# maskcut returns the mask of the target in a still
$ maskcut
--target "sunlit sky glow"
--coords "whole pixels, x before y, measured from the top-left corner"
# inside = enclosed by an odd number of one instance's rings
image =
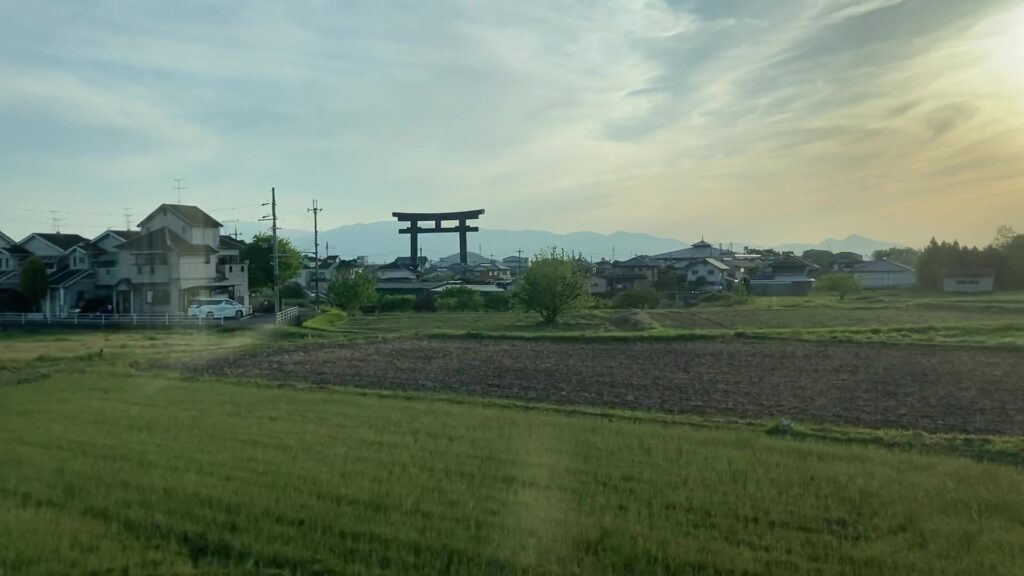
[[[160,202],[176,201],[172,178],[186,179],[183,201],[203,206],[222,219],[256,219],[272,184],[280,191],[284,227],[312,227],[304,208],[319,197],[324,227],[388,219],[391,211],[487,208],[485,226],[516,229],[642,231],[670,237],[773,244],[857,233],[918,246],[934,236],[984,244],[1002,222],[1024,227],[1024,0],[805,0],[414,2],[2,2],[0,10],[0,229],[14,237],[50,229],[48,209],[65,210],[63,229],[88,234],[124,225],[124,208],[139,218]]]

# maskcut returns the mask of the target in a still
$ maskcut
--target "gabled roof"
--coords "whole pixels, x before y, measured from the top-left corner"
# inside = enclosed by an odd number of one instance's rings
[[[161,227],[146,234],[142,234],[134,239],[118,245],[118,250],[126,250],[134,252],[163,252],[172,251],[182,254],[216,254],[217,250],[208,245],[197,245],[189,242],[173,231],[165,227]]]
[[[94,241],[92,242],[83,243],[75,246],[68,250],[68,252],[78,249],[89,255],[102,255],[108,252],[99,246]]]
[[[55,287],[68,286],[92,274],[94,270],[81,270],[66,268],[55,272],[49,276],[49,287]]]
[[[786,266],[803,266],[812,269],[819,269],[820,267],[800,257],[790,254],[784,254],[771,262],[771,266],[774,267],[781,265]]]
[[[895,262],[883,259],[865,262],[853,267],[851,272],[858,273],[870,273],[893,272],[915,272],[912,268]]]
[[[196,206],[175,204],[162,204],[138,224],[140,228],[147,222],[165,210],[173,213],[177,215],[186,222],[194,226],[205,227],[222,227],[222,224],[213,218]]]
[[[613,266],[620,267],[638,267],[661,268],[660,264],[651,259],[646,256],[637,256],[625,261],[618,261],[612,264]]]
[[[15,241],[0,230],[0,247],[11,245],[15,244]]]
[[[247,243],[236,239],[231,236],[225,235],[220,235],[220,245],[222,248],[231,249],[242,250],[247,247]]]
[[[104,236],[111,235],[123,241],[131,240],[139,236],[141,232],[137,230],[120,230],[108,229],[103,232],[93,239],[93,242],[97,242]]]
[[[700,260],[690,261],[681,266],[681,268],[686,269],[699,264],[707,264],[720,270],[728,270],[730,267],[721,261],[714,258],[701,258]]]
[[[36,237],[65,252],[79,243],[88,243],[89,240],[77,234],[49,233],[32,233],[18,244],[22,245],[32,237]]]
[[[7,246],[0,246],[0,251],[3,251],[13,256],[18,255],[31,255],[31,252],[24,248],[16,244],[14,244]]]

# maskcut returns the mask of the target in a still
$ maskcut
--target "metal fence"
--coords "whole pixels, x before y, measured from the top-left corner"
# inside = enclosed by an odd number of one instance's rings
[[[0,325],[15,326],[89,326],[94,327],[117,326],[191,326],[214,327],[224,325],[224,318],[211,318],[200,316],[191,316],[183,314],[76,314],[60,317],[39,313],[2,313],[0,317]]]
[[[298,324],[299,320],[299,307],[290,307],[279,312],[276,316],[276,324],[281,325],[281,324],[292,325]]]

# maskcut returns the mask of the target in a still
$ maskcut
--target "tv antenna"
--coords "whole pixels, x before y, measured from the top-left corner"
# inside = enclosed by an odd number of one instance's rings
[[[56,233],[60,233],[60,223],[66,220],[66,218],[58,217],[58,214],[61,212],[58,210],[50,210],[51,218],[50,218],[53,230]]]
[[[132,215],[129,208],[124,208],[123,213],[125,220],[125,231],[131,230],[131,225]]]
[[[181,178],[174,178],[175,185],[174,188],[177,192],[177,196],[178,204],[181,204],[181,194],[182,190],[186,190],[188,188],[181,185],[185,180]]]

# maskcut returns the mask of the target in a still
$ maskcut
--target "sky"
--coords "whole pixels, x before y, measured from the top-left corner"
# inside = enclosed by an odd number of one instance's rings
[[[919,246],[933,236],[984,245],[1001,223],[1024,228],[1024,0],[633,0],[477,2],[367,1],[168,2],[3,0],[0,11],[0,229],[15,238],[54,227],[89,235],[137,221],[162,202],[177,202],[174,178],[182,178],[181,202],[200,206],[223,221],[258,219],[273,185],[278,191],[282,227],[312,228],[308,206],[319,199],[321,228],[389,219],[391,211],[487,210],[479,225],[492,228],[645,232],[672,238],[774,244],[857,234]]]

